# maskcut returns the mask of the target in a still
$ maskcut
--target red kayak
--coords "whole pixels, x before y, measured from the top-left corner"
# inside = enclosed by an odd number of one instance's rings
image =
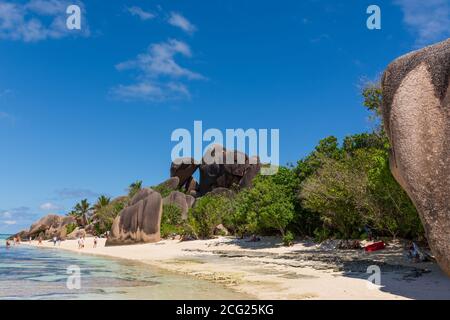
[[[385,248],[385,243],[381,241],[379,241],[365,246],[365,251],[367,252],[371,252],[381,250]]]

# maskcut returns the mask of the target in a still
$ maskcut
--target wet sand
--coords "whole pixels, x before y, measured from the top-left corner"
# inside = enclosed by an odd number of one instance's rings
[[[100,238],[97,248],[93,248],[93,238],[86,238],[84,249],[78,249],[77,240],[63,241],[60,246],[54,247],[52,242],[44,242],[40,247],[68,250],[85,254],[91,254],[142,262],[155,267],[224,285],[240,293],[253,296],[259,299],[371,299],[450,299],[450,280],[433,262],[419,263],[411,263],[404,256],[403,244],[397,242],[391,243],[386,249],[368,254],[362,250],[336,250],[310,242],[300,242],[291,247],[282,247],[279,239],[272,237],[263,238],[258,242],[250,242],[229,237],[221,237],[216,239],[181,242],[177,240],[164,240],[157,243],[126,246],[104,247],[105,240]],[[367,279],[372,275],[367,272],[367,267],[377,265],[381,271],[381,284],[377,287]],[[34,241],[33,246],[39,245]]]

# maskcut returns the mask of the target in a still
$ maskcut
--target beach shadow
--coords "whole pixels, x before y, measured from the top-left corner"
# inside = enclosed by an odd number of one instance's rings
[[[229,244],[237,245],[242,249],[256,250],[259,249],[281,248],[285,247],[280,237],[270,237],[264,236],[266,237],[259,237],[257,241],[252,241],[251,237],[247,237],[242,239],[238,238],[229,239]],[[294,243],[300,243],[305,248],[317,246],[314,242],[310,241],[297,241]]]
[[[432,262],[412,264],[400,264],[389,262],[384,262],[376,261],[383,255],[379,255],[375,261],[369,259],[350,261],[345,261],[341,267],[343,270],[343,276],[353,278],[361,279],[369,282],[369,277],[373,274],[366,271],[368,267],[374,265],[378,266],[381,271],[380,285],[379,289],[380,291],[411,299],[428,300],[432,299],[435,300],[450,299],[450,279],[446,274],[442,272],[437,264]],[[368,289],[370,291],[370,282]]]

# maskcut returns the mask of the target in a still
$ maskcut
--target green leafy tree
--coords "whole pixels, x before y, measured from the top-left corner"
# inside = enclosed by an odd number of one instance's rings
[[[91,207],[87,199],[83,199],[78,203],[74,206],[73,210],[71,210],[68,214],[68,215],[73,216],[80,219],[83,225],[89,224],[89,220],[91,212]]]
[[[203,239],[212,237],[216,226],[222,223],[223,218],[231,214],[231,203],[229,198],[218,195],[206,195],[196,200],[195,206],[189,210],[189,224],[197,237]]]
[[[107,204],[97,209],[93,218],[93,221],[96,232],[99,235],[111,230],[112,225],[115,219],[125,207],[130,199],[126,195],[115,199],[111,201]]]
[[[109,205],[111,201],[111,198],[104,196],[106,195],[102,195],[96,200],[98,201],[94,204],[93,209],[96,211],[100,210],[100,209]]]
[[[326,137],[328,138],[320,140],[314,151],[304,159],[298,161],[297,166],[294,170],[298,176],[301,182],[314,173],[320,168],[324,160],[329,158],[334,159],[338,159],[341,157],[342,153],[339,147],[337,138],[333,136]]]
[[[240,225],[245,229],[240,232],[246,230],[255,233],[264,233],[271,230],[276,230],[284,237],[286,228],[292,220],[294,216],[294,212],[293,195],[289,193],[289,187],[278,184],[273,179],[279,179],[282,181],[287,178],[282,174],[276,178],[269,176],[259,176],[255,179],[253,188],[242,191],[238,196],[236,202],[235,223]]]

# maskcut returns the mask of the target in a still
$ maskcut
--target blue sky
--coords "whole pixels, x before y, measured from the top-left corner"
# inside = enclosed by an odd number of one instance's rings
[[[49,213],[65,213],[81,198],[93,200],[100,194],[116,196],[124,193],[128,184],[139,179],[147,186],[163,181],[169,174],[172,131],[178,128],[192,129],[194,120],[202,120],[204,128],[255,128],[280,129],[280,163],[294,162],[309,153],[321,138],[331,135],[341,138],[349,134],[370,130],[372,125],[361,103],[359,88],[362,79],[376,79],[390,61],[406,52],[449,37],[450,7],[448,0],[421,1],[417,0],[374,1],[352,0],[341,1],[297,0],[265,1],[240,0],[138,1],[0,0],[0,233],[10,233],[25,228],[35,219]],[[80,4],[83,14],[81,31],[68,31],[65,27],[65,8],[70,4]],[[375,3],[381,7],[382,30],[366,29],[366,7]]]

